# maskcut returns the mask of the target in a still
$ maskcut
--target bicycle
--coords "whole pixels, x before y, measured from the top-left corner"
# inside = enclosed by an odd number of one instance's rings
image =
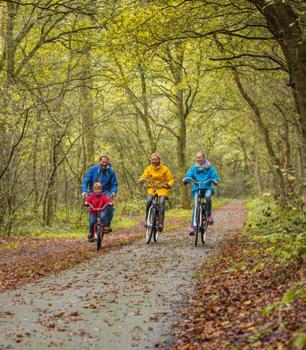
[[[201,240],[202,244],[205,244],[208,225],[208,219],[206,203],[205,194],[206,189],[201,189],[201,186],[214,180],[210,179],[204,182],[198,182],[191,178],[186,178],[183,180],[192,180],[194,183],[199,185],[199,189],[197,199],[197,203],[195,209],[194,207],[195,213],[193,219],[193,225],[195,228],[195,246],[197,246],[199,239],[199,235],[201,236]]]
[[[90,204],[92,203],[87,203],[93,210],[97,212],[96,217],[96,222],[94,226],[94,241],[96,244],[96,249],[97,251],[101,248],[104,235],[106,232],[104,228],[104,226],[100,218],[100,212],[102,212],[108,204],[106,204],[102,207],[104,208],[95,208]]]
[[[159,234],[158,228],[158,224],[159,202],[159,197],[157,193],[157,189],[160,188],[168,188],[168,184],[167,183],[159,184],[160,185],[152,183],[150,180],[144,179],[143,180],[149,183],[147,184],[149,185],[145,185],[146,188],[151,187],[153,188],[153,195],[152,204],[150,205],[146,219],[146,225],[145,223],[146,230],[146,234],[145,238],[148,245],[151,241],[153,237],[153,242],[157,242]]]

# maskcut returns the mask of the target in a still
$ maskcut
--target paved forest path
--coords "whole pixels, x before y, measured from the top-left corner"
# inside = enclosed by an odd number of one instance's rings
[[[160,235],[159,243],[146,245],[143,240],[100,255],[75,267],[18,288],[18,289],[0,294],[0,349],[103,349],[107,350],[169,348],[175,339],[172,334],[172,325],[177,319],[177,312],[183,305],[184,297],[192,291],[195,274],[205,259],[213,253],[219,241],[231,230],[241,229],[245,219],[245,210],[241,201],[234,201],[214,211],[215,225],[209,228],[206,246],[194,247],[194,239],[187,235],[188,222],[179,218],[176,227],[169,228]]]

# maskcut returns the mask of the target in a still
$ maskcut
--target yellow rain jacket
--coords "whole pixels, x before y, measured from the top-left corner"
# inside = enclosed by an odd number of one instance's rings
[[[174,182],[174,178],[171,172],[168,167],[167,167],[161,163],[156,167],[152,166],[154,165],[149,165],[144,171],[139,180],[144,179],[150,180],[153,184],[161,185],[165,183],[169,183],[172,186]],[[159,197],[160,196],[168,196],[169,192],[170,192],[169,189],[165,188],[158,188],[156,191]],[[153,187],[149,187],[147,191],[149,195],[153,195],[154,191]]]

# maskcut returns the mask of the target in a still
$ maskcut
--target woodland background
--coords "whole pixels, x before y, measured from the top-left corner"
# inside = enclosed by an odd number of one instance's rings
[[[0,233],[10,234],[18,227],[51,226],[65,221],[76,222],[81,210],[80,185],[85,171],[98,161],[100,154],[108,153],[119,180],[119,193],[118,200],[128,213],[132,202],[142,205],[143,191],[137,184],[137,179],[148,162],[150,153],[157,151],[175,175],[176,183],[169,205],[173,207],[189,208],[189,188],[180,185],[185,170],[194,162],[195,153],[201,149],[220,174],[221,183],[216,196],[227,197],[253,197],[266,192],[286,207],[300,208],[303,195],[303,177],[305,173],[306,92],[306,4],[300,0],[207,0],[157,0],[153,1],[105,0],[89,1],[65,0],[5,0],[0,3]]]

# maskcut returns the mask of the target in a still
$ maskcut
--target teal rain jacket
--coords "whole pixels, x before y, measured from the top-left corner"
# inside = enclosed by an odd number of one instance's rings
[[[199,189],[209,190],[207,189],[212,190],[212,193],[214,193],[213,188],[213,183],[211,182],[204,184],[207,180],[212,180],[218,182],[219,182],[219,177],[216,171],[212,165],[206,160],[203,166],[201,166],[197,163],[196,163],[190,167],[190,168],[185,175],[184,180],[183,178],[184,183],[188,183],[192,181],[191,180],[187,178],[190,178],[197,182],[202,182],[201,186],[200,188],[198,183],[194,183],[192,190],[193,197]]]

